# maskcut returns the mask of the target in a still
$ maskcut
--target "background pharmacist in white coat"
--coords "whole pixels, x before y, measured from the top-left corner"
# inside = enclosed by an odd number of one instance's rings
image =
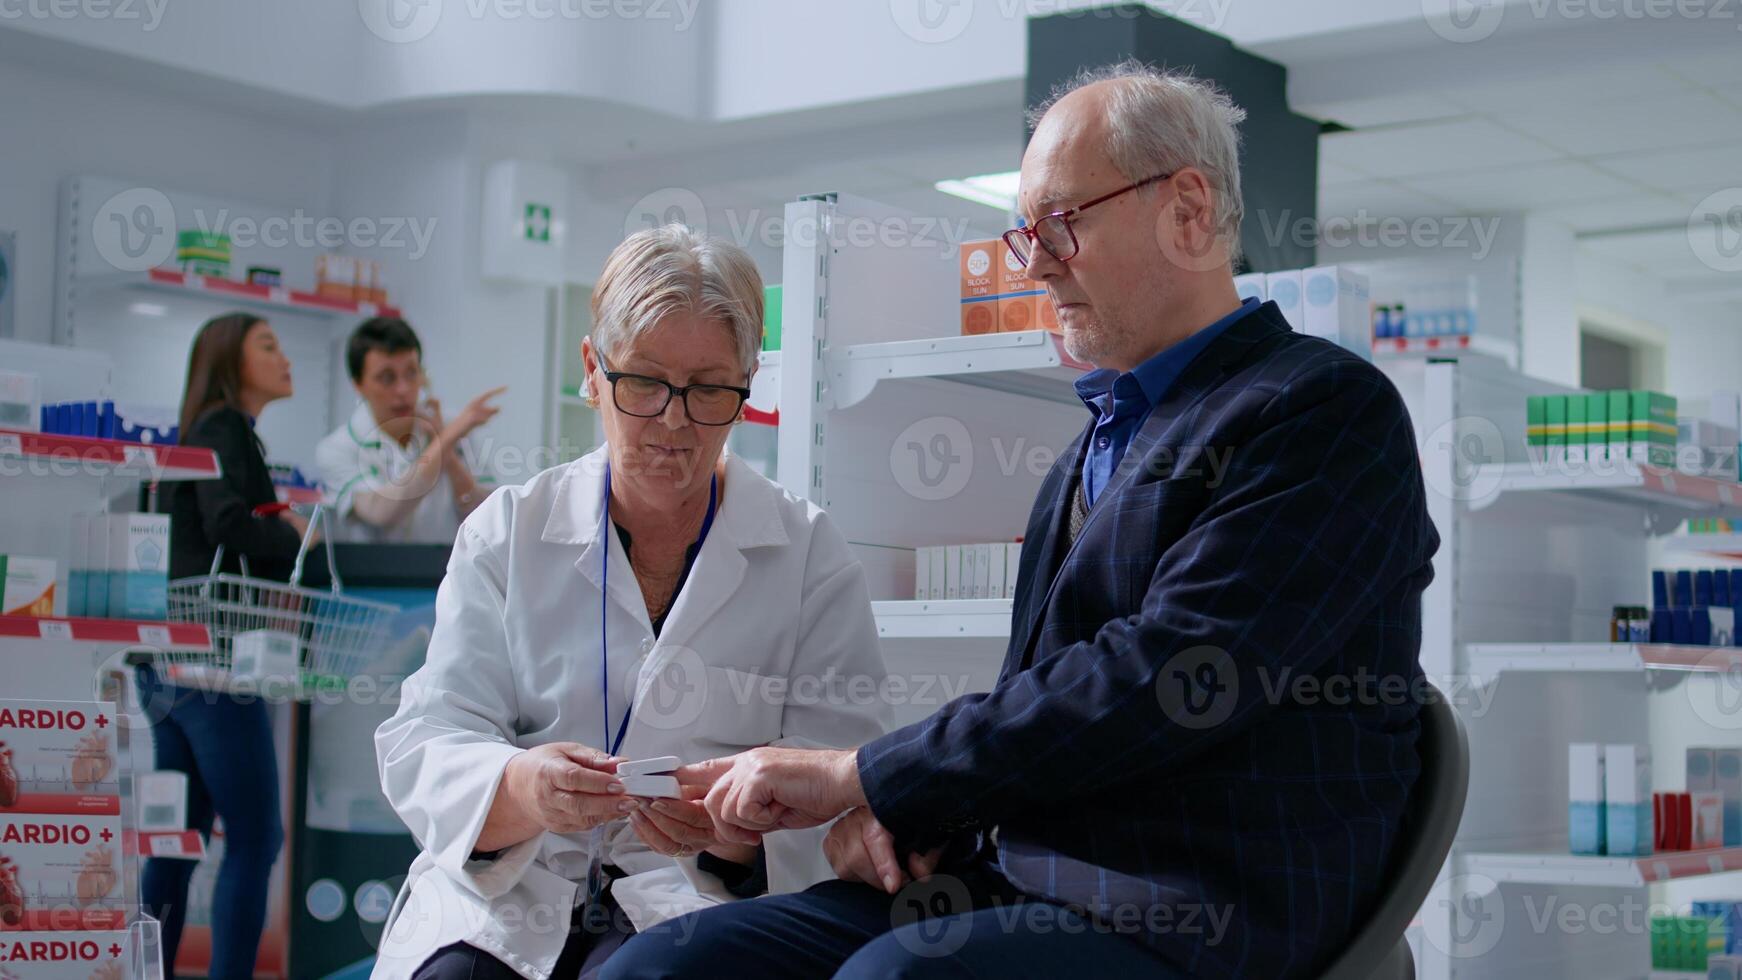
[[[774,832],[757,848],[719,842],[700,803],[638,803],[622,793],[614,761],[672,755],[688,763],[764,745],[853,747],[885,731],[890,711],[884,697],[864,697],[868,681],[881,693],[885,674],[862,570],[828,516],[723,452],[726,435],[741,413],[760,342],[763,291],[755,268],[743,251],[672,226],[633,235],[613,252],[593,296],[595,335],[583,344],[589,396],[598,402],[608,438],[605,448],[489,497],[463,524],[438,599],[427,663],[405,682],[400,710],[375,735],[384,792],[423,847],[394,906],[379,953],[375,977],[561,980],[590,974],[626,937],[673,916],[760,891],[795,891],[832,876],[816,831]]]
[[[506,389],[493,388],[470,401],[450,420],[444,418],[441,405],[429,390],[421,359],[421,342],[408,323],[396,317],[374,317],[355,329],[346,343],[346,363],[360,401],[346,422],[316,445],[316,473],[334,498],[343,539],[374,543],[451,543],[460,523],[487,495],[463,455],[465,439],[499,412],[491,401]]]

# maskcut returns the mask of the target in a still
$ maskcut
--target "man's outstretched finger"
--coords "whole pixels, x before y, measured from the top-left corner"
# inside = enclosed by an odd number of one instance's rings
[[[696,787],[705,790],[712,787],[717,781],[733,767],[734,757],[727,756],[708,760],[679,767],[671,773],[678,781],[681,786]]]

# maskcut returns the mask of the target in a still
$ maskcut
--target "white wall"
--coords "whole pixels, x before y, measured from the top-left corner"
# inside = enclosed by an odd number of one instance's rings
[[[1576,292],[1580,306],[1659,328],[1667,337],[1664,365],[1664,388],[1682,400],[1706,399],[1713,390],[1742,388],[1742,316],[1733,305],[1716,301],[1690,302],[1664,286],[1662,281],[1599,255],[1581,251],[1576,262]]]
[[[432,384],[450,417],[475,395],[502,384],[511,388],[498,403],[502,412],[479,436],[479,445],[511,446],[521,454],[537,447],[543,439],[545,393],[546,290],[535,286],[486,283],[479,277],[479,218],[483,165],[528,148],[513,142],[512,133],[480,123],[458,111],[422,113],[396,121],[361,124],[346,138],[340,154],[342,178],[336,203],[338,212],[403,218],[434,224],[427,250],[417,257],[396,249],[361,250],[393,270],[392,297],[421,336]],[[520,483],[529,474],[510,457],[503,478]]]
[[[539,287],[485,285],[478,276],[477,226],[482,165],[500,155],[537,149],[496,127],[478,127],[463,111],[416,113],[394,123],[373,119],[350,126],[317,126],[281,118],[262,118],[131,90],[125,85],[0,64],[0,91],[29,94],[0,103],[0,227],[18,231],[18,340],[51,341],[59,187],[72,174],[109,174],[138,183],[272,206],[317,217],[405,219],[434,227],[423,253],[404,235],[406,247],[342,248],[381,261],[389,294],[423,336],[437,390],[452,412],[486,387],[511,384],[502,412],[485,433],[525,451],[543,439],[546,295]],[[335,424],[354,402],[338,361],[339,342],[354,323],[334,320],[332,335],[299,347],[299,386],[323,393],[322,404],[296,404],[297,411],[319,413],[321,425]],[[159,350],[148,370],[170,376],[178,393],[186,351]],[[273,448],[288,460],[308,464],[308,439]],[[316,368],[311,362],[323,352],[329,359]],[[170,303],[172,315],[182,315],[181,304]]]
[[[82,174],[105,174],[137,180],[143,185],[195,189],[217,197],[236,198],[324,215],[335,176],[331,134],[286,120],[251,118],[62,73],[48,73],[0,63],[0,154],[0,227],[18,232],[17,339],[48,342],[51,336],[58,191],[64,177]]]
[[[1520,367],[1526,374],[1564,385],[1578,387],[1581,379],[1581,349],[1575,287],[1576,246],[1572,230],[1536,215],[1524,215],[1524,239],[1519,268],[1519,310],[1521,345]]]

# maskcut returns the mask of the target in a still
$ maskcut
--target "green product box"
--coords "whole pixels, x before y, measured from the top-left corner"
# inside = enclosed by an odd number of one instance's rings
[[[1587,461],[1586,446],[1588,432],[1587,421],[1587,402],[1585,397],[1581,395],[1566,396],[1566,441],[1568,462],[1581,464]]]
[[[1550,462],[1564,462],[1567,454],[1568,397],[1563,395],[1545,396],[1545,457]]]
[[[764,286],[764,327],[762,351],[777,351],[781,349],[782,329],[782,285],[777,284]]]
[[[1588,461],[1595,463],[1607,463],[1610,459],[1608,449],[1609,440],[1608,425],[1608,396],[1604,393],[1596,393],[1585,396],[1586,408],[1586,452]]]
[[[1630,405],[1629,394],[1625,389],[1607,392],[1608,407],[1607,411],[1608,425],[1609,459],[1613,462],[1624,462],[1629,458],[1630,428],[1629,419]]]
[[[1527,396],[1526,441],[1527,458],[1534,462],[1543,462],[1546,458],[1546,396]]]
[[[1649,922],[1651,967],[1655,970],[1667,970],[1674,969],[1673,962],[1675,958],[1673,950],[1674,920],[1664,917],[1653,917]]]
[[[230,267],[228,262],[205,259],[186,259],[181,262],[181,272],[191,276],[203,276],[217,278],[228,278]]]
[[[1629,459],[1638,463],[1667,467],[1674,465],[1676,442],[1676,398],[1661,393],[1645,390],[1629,391],[1629,422],[1630,428]]]
[[[231,257],[231,241],[229,236],[192,229],[179,231],[177,237],[177,258],[179,262],[204,260],[228,263]]]

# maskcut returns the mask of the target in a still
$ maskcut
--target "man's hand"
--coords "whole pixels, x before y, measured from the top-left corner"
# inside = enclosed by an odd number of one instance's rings
[[[690,790],[686,795],[706,793],[703,801],[720,841],[739,844],[759,844],[764,833],[782,829],[798,829],[821,825],[844,811],[866,803],[857,772],[856,750],[819,750],[761,747],[736,755],[682,767],[674,772],[680,784]]]
[[[882,889],[892,895],[910,881],[927,877],[934,871],[943,850],[941,846],[923,854],[910,852],[905,870],[896,853],[893,835],[879,823],[867,806],[851,810],[832,826],[823,843],[823,850],[837,876],[844,880],[862,882]]]
[[[451,422],[443,426],[438,422],[436,423],[445,443],[452,448],[469,434],[495,417],[501,408],[488,403],[507,390],[505,385],[487,391],[470,401]]]

